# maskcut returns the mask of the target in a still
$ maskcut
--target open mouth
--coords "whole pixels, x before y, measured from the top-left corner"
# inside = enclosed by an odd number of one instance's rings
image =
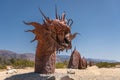
[[[65,38],[64,39],[65,43],[69,44],[70,42],[71,41]]]
[[[59,50],[70,49],[71,49],[72,45],[71,47],[71,41],[66,38],[63,38],[65,39],[61,42],[59,42],[60,47]]]
[[[64,37],[64,42],[60,44],[66,48],[70,45],[71,42],[65,38]]]

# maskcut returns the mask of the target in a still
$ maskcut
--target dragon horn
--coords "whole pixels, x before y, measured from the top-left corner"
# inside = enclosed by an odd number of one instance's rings
[[[39,10],[40,12],[47,22],[49,22],[49,18],[45,16],[45,15],[39,7]]]
[[[57,7],[55,4],[55,11],[56,19],[58,19]]]

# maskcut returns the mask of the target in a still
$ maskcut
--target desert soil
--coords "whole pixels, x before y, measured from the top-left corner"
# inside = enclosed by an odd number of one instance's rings
[[[10,74],[6,74],[6,70],[0,71],[0,80],[46,80],[46,78],[48,78],[50,76],[55,76],[56,80],[60,80],[61,77],[68,75],[69,77],[74,79],[75,80],[120,80],[120,68],[98,68],[95,66],[91,66],[93,67],[89,67],[86,69],[79,70],[77,69],[56,69],[54,74],[49,74],[47,75],[34,73],[34,69],[32,68],[21,69],[17,69],[18,72],[16,73]],[[75,71],[75,74],[67,74],[67,71],[70,71],[68,70]]]

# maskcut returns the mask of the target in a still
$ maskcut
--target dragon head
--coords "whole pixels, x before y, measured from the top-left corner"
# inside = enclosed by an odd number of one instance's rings
[[[71,19],[66,19],[65,16],[66,16],[65,11],[60,18],[60,16],[59,16],[57,12],[57,8],[55,8],[55,12],[56,18],[52,20],[48,17],[46,17],[44,13],[41,10],[42,9],[38,9],[41,11],[40,12],[44,18],[43,22],[42,24],[35,22],[24,22],[25,24],[34,26],[34,29],[32,30],[27,30],[27,32],[33,32],[35,34],[35,38],[32,41],[32,42],[36,40],[39,40],[37,41],[42,43],[40,44],[45,43],[46,43],[47,46],[48,44],[48,48],[51,47],[56,49],[56,51],[62,51],[66,49],[67,50],[72,48],[72,46],[71,42],[75,37],[77,33],[72,34],[71,31],[71,27],[73,23],[73,20]]]

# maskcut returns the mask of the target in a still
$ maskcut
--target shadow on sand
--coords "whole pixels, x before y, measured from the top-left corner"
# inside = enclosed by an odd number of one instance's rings
[[[49,79],[50,76],[48,75],[43,75],[36,73],[32,72],[30,73],[20,74],[14,75],[5,79],[6,80],[56,80],[54,79]]]

